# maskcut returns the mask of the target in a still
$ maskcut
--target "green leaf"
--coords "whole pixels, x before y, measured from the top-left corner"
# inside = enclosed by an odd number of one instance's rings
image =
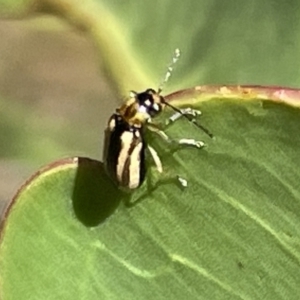
[[[199,84],[210,84],[214,83],[229,84],[251,84],[289,86],[300,86],[299,67],[294,62],[299,60],[300,56],[299,17],[299,5],[297,1],[276,3],[272,1],[264,1],[256,0],[244,2],[214,0],[210,1],[187,0],[183,2],[171,0],[158,1],[148,0],[143,1],[135,0],[122,1],[96,0],[77,1],[71,0],[52,0],[40,2],[48,9],[55,12],[66,20],[80,28],[84,28],[90,35],[98,47],[101,65],[110,76],[111,81],[121,95],[126,95],[129,90],[134,89],[139,90],[151,86],[156,88],[160,81],[172,56],[174,49],[179,48],[182,52],[182,58],[176,67],[176,71],[166,88],[168,91],[181,89]]]
[[[204,140],[208,146],[203,149],[184,148],[173,152],[157,138],[153,140],[153,145],[159,152],[165,169],[164,176],[172,178],[178,174],[188,180],[188,187],[182,190],[175,184],[158,181],[156,188],[148,192],[146,183],[132,195],[120,193],[104,174],[100,163],[85,159],[60,161],[38,173],[25,184],[15,198],[2,225],[0,252],[1,300],[38,299],[239,299],[298,299],[300,290],[299,283],[300,245],[299,240],[300,178],[298,150],[300,146],[299,130],[300,126],[299,91],[274,88],[232,87],[197,87],[168,96],[168,100],[201,109],[203,113],[199,121],[213,132],[216,138],[212,140],[185,119],[180,119],[167,129],[167,133],[174,138],[192,138]],[[154,169],[147,174],[159,179]],[[165,112],[163,119],[172,112]]]

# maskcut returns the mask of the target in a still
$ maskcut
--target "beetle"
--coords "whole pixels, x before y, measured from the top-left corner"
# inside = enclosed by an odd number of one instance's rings
[[[175,114],[169,118],[169,123],[176,121],[179,117],[184,117],[201,129],[211,137],[214,137],[210,132],[196,121],[195,116],[199,115],[201,112],[190,108],[181,110],[168,103],[164,97],[160,94],[162,91],[162,85],[167,81],[170,76],[172,71],[172,67],[179,58],[180,53],[177,48],[172,63],[169,67],[164,80],[157,91],[151,88],[139,93],[132,91],[128,100],[115,111],[109,119],[105,134],[103,160],[105,169],[110,178],[116,183],[118,187],[133,190],[137,188],[144,182],[147,170],[146,163],[146,152],[149,151],[156,165],[157,170],[161,173],[163,172],[160,159],[157,153],[147,142],[145,138],[145,131],[149,129],[155,132],[168,143],[174,143],[202,148],[205,144],[201,141],[196,141],[192,139],[182,139],[175,141],[170,138],[152,122],[152,119],[161,113],[166,105],[175,111]],[[178,176],[179,183],[185,187],[186,181]]]

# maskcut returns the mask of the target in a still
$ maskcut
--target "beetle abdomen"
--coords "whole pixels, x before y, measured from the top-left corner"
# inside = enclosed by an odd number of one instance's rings
[[[145,147],[146,147],[142,132],[142,127],[138,127],[130,125],[122,119],[122,117],[118,114],[113,114],[109,120],[107,128],[105,131],[105,136],[104,155],[103,159],[106,170],[111,179],[119,186],[130,189],[134,189],[140,186],[144,182],[146,170],[145,161]]]

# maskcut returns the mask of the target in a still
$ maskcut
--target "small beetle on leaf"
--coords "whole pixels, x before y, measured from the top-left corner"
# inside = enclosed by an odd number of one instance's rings
[[[173,143],[201,148],[204,146],[204,142],[185,138],[175,141],[169,138],[164,131],[160,130],[151,120],[161,113],[166,105],[176,112],[169,119],[169,124],[174,122],[181,117],[184,117],[201,129],[212,138],[213,136],[208,130],[197,122],[195,117],[202,112],[189,108],[179,109],[167,102],[164,97],[160,95],[162,91],[162,87],[168,80],[173,69],[173,66],[177,61],[180,55],[179,49],[176,49],[172,62],[169,66],[164,79],[157,92],[153,89],[147,89],[146,91],[139,93],[132,91],[129,98],[110,118],[105,133],[104,153],[103,158],[105,168],[108,175],[119,187],[131,190],[138,188],[144,182],[146,173],[146,150],[149,150],[152,157],[159,172],[163,172],[160,159],[156,151],[149,145],[145,139],[145,132],[146,128],[157,133],[163,139],[169,143]],[[181,177],[177,177],[179,183],[184,187],[187,185],[187,181]]]

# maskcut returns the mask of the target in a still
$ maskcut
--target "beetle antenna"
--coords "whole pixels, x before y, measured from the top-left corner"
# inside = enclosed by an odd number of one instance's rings
[[[165,84],[169,79],[172,73],[173,69],[174,66],[179,59],[180,55],[181,54],[179,48],[175,49],[175,52],[171,62],[168,67],[164,78],[159,86],[158,90],[158,94],[162,93],[162,89]],[[211,138],[214,138],[214,135],[206,128],[197,122],[195,118],[191,117],[190,116],[190,115],[185,114],[179,109],[175,107],[169,103],[165,101],[163,101],[164,104],[168,106],[172,109],[177,112],[184,117],[190,122],[197,126],[199,128],[204,132]]]
[[[165,101],[163,103],[171,108],[175,111],[179,113],[190,122],[192,123],[199,128],[204,132],[211,138],[214,138],[214,136],[208,129],[197,122],[195,118],[191,117],[189,115],[182,113],[182,111],[176,107]]]
[[[177,49],[175,49],[175,52],[171,62],[168,67],[164,78],[160,84],[158,88],[158,93],[159,95],[162,91],[162,89],[165,84],[169,79],[172,73],[174,65],[175,65],[178,60],[180,56],[180,51],[177,47]]]

